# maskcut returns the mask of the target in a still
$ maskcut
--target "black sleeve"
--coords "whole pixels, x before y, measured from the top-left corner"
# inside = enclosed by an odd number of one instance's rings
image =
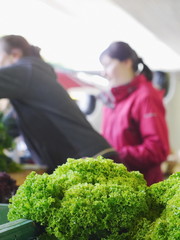
[[[28,89],[28,87],[30,80],[30,74],[31,72],[28,66],[24,65],[12,65],[12,66],[1,68],[0,69],[0,98],[19,99],[23,98]]]

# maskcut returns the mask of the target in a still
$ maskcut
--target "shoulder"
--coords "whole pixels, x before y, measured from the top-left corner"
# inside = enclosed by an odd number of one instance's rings
[[[36,57],[28,57],[25,59],[24,57],[23,62],[24,64],[31,65],[32,69],[34,70],[38,70],[39,73],[41,70],[41,73],[48,74],[55,74],[54,68],[48,63],[43,60],[43,59]]]
[[[11,77],[15,79],[16,78],[18,77],[22,78],[28,74],[30,67],[30,65],[25,64],[18,61],[17,63],[4,67],[0,68],[0,75],[4,77],[11,78]]]
[[[151,83],[152,82],[144,82],[142,81],[139,85],[137,90],[135,91],[134,95],[134,99],[132,111],[134,115],[138,115],[137,114],[145,111],[145,112],[157,111],[162,113],[165,114],[165,109],[163,104],[162,93],[158,90],[153,87]]]
[[[140,81],[139,85],[136,91],[135,92],[135,98],[138,103],[143,103],[147,101],[153,101],[162,102],[162,97],[163,99],[162,92],[158,90],[153,87],[152,83],[145,80],[142,81]]]

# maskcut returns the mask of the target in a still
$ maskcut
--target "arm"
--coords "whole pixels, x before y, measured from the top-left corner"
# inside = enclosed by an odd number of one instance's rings
[[[142,140],[142,144],[135,146],[124,146],[120,152],[120,157],[122,160],[122,162],[126,164],[135,170],[147,169],[151,166],[158,164],[166,160],[166,158],[169,152],[169,147],[167,127],[164,114],[165,113],[163,105],[159,98],[152,98],[148,97],[137,104],[136,110],[133,114],[136,120],[139,124],[139,130],[141,134]]]

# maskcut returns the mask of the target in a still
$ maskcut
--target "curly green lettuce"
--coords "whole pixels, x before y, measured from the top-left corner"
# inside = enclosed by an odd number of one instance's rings
[[[134,224],[137,218],[147,216],[148,208],[146,201],[146,183],[142,175],[138,172],[128,172],[124,165],[115,163],[111,160],[99,157],[96,159],[90,158],[77,160],[73,159],[68,159],[67,163],[59,167],[50,175],[46,174],[38,175],[33,172],[27,178],[24,184],[18,189],[17,194],[11,199],[10,210],[8,216],[10,220],[15,220],[21,218],[26,218],[31,219],[45,226],[48,233],[62,240],[79,239],[120,239],[121,236],[126,236]]]
[[[180,239],[180,173],[176,173],[171,176],[166,180],[162,182],[153,185],[147,190],[150,195],[152,212],[153,210],[157,212],[159,211],[159,215],[154,221],[151,226],[149,231],[145,236],[147,240],[176,240]]]
[[[66,164],[60,166],[50,175],[47,174],[39,175],[33,172],[29,175],[24,183],[18,190],[16,195],[12,197],[8,216],[10,220],[15,220],[21,218],[31,219],[45,227],[46,231],[46,237],[50,236],[63,240],[162,240],[180,240],[180,173],[175,174],[165,181],[155,184],[150,187],[147,186],[142,174],[138,172],[128,172],[126,168],[123,164],[117,164],[110,160],[99,157],[95,159],[91,158],[81,159],[68,159]]]

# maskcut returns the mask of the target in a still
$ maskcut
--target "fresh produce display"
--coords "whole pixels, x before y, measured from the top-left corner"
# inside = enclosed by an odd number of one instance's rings
[[[131,238],[129,239],[136,240],[180,240],[180,172],[172,175],[166,180],[162,182],[153,185],[147,189],[147,201],[150,209],[149,214],[150,218],[144,218],[138,221],[135,229],[131,233]]]
[[[20,164],[18,164],[4,154],[2,153],[0,153],[0,172],[5,172],[9,173],[21,171],[21,169],[22,169]]]
[[[1,172],[0,173],[0,203],[8,203],[10,198],[15,194],[16,190],[17,190],[16,181],[11,178],[7,173]]]
[[[146,239],[161,240],[179,240],[180,238],[180,172],[170,176],[169,179],[166,180],[162,182],[152,185],[148,190],[149,195],[151,204],[151,208],[154,212],[158,213],[159,217],[154,221],[150,227],[150,229],[145,236],[146,236]]]
[[[4,115],[0,114],[0,172],[16,172],[20,170],[21,169],[20,165],[16,163],[11,159],[4,154],[4,149],[11,149],[13,146],[13,141],[8,132],[2,120],[3,116]]]
[[[8,132],[4,124],[2,118],[3,120],[3,115],[4,114],[0,113],[0,151],[1,153],[4,149],[9,148],[13,147],[12,146],[12,139],[8,133]]]
[[[176,240],[180,239],[180,205],[180,186],[180,173],[172,176],[166,181],[147,187],[143,175],[138,172],[128,172],[124,165],[115,163],[111,160],[100,157],[96,159],[91,158],[81,159],[68,159],[67,163],[59,167],[50,175],[47,174],[39,175],[33,172],[29,175],[24,183],[18,190],[16,195],[12,197],[8,219],[13,220],[21,218],[31,219],[44,226],[49,236],[43,234],[43,239],[53,239],[52,237],[62,240],[137,240],[167,240]]]

